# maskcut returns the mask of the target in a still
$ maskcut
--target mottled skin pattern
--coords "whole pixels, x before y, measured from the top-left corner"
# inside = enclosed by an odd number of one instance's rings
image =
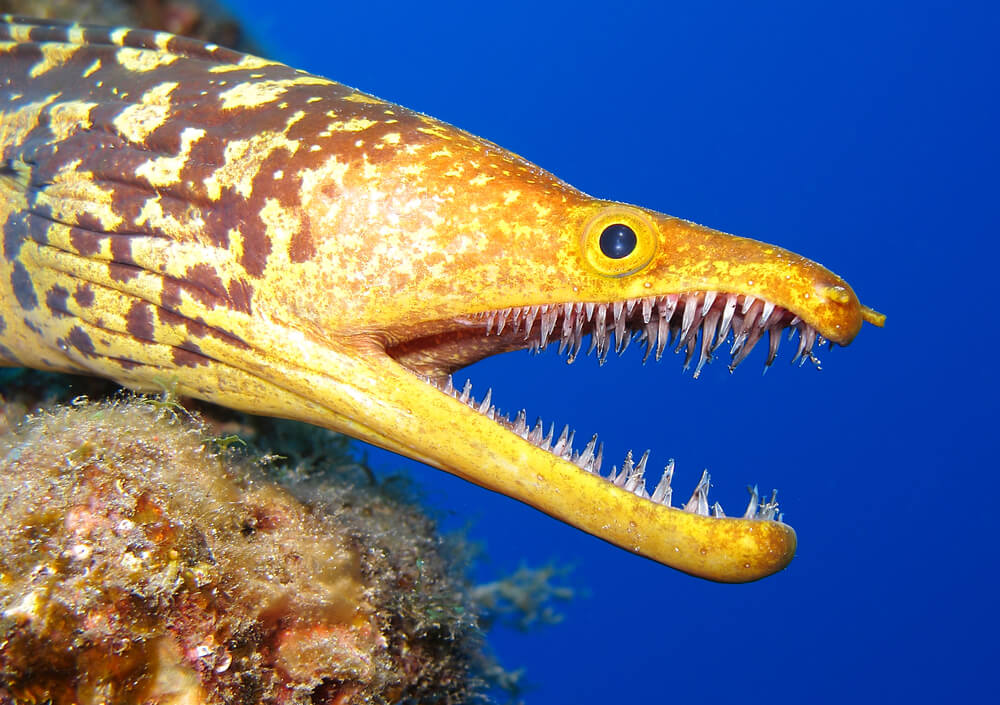
[[[702,290],[753,294],[792,311],[831,341],[848,344],[865,320],[877,321],[842,280],[818,265],[774,246],[724,234],[652,211],[591,198],[517,156],[446,124],[286,66],[173,35],[2,19],[0,23],[0,359],[5,364],[106,376],[135,389],[154,390],[173,384],[178,392],[241,409],[323,425],[412,457],[526,502],[613,543],[696,575],[724,581],[756,580],[785,566],[795,551],[794,531],[780,522],[702,517],[642,500],[536,447],[427,384],[414,373],[436,377],[510,346],[486,336],[473,314],[511,306],[593,302]],[[639,235],[636,253],[622,261],[603,261],[592,234],[611,221],[629,223]]]

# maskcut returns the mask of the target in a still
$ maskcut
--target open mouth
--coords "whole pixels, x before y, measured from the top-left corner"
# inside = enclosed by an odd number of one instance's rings
[[[664,506],[672,507],[674,463],[670,460],[653,488],[647,487],[646,475],[649,450],[636,460],[630,450],[619,468],[616,464],[605,474],[603,467],[603,446],[595,435],[579,448],[575,444],[575,433],[567,425],[557,436],[555,424],[546,425],[540,418],[530,424],[525,409],[511,415],[500,412],[492,403],[492,389],[476,399],[469,381],[461,390],[455,387],[449,372],[491,354],[520,349],[538,351],[554,345],[570,364],[580,354],[595,354],[602,365],[612,350],[621,355],[631,343],[645,346],[644,360],[661,358],[668,349],[684,355],[684,369],[694,368],[695,377],[715,358],[728,353],[730,370],[734,370],[767,335],[765,369],[775,361],[783,334],[798,339],[791,361],[801,364],[807,360],[820,365],[812,350],[824,341],[815,329],[790,311],[756,296],[710,291],[697,291],[600,303],[569,303],[500,309],[459,317],[446,328],[435,328],[432,333],[412,337],[387,348],[389,354],[428,383],[530,443],[627,492]],[[676,509],[704,516],[725,517],[721,506],[708,500],[710,477],[705,470],[689,499]],[[755,486],[742,518],[781,521],[775,490],[763,503]]]

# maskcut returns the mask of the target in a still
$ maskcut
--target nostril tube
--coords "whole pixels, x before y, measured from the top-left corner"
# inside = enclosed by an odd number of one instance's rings
[[[851,299],[849,291],[845,287],[838,285],[834,285],[830,286],[821,287],[821,294],[831,301],[841,304],[845,304],[849,303]]]

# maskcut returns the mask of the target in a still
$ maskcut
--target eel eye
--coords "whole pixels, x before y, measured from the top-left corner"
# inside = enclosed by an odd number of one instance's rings
[[[641,209],[619,204],[608,204],[599,209],[584,226],[581,241],[582,256],[588,266],[599,275],[607,277],[621,277],[636,273],[650,262],[656,250],[660,235],[652,220]]]
[[[601,251],[608,257],[614,259],[620,259],[627,256],[635,249],[637,242],[636,234],[629,226],[618,223],[606,227],[601,234],[599,244]]]

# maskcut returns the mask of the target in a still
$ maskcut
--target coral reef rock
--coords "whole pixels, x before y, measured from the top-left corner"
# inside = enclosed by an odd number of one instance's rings
[[[169,402],[142,399],[71,405],[35,413],[0,440],[0,703],[89,704],[463,702],[475,696],[473,665],[483,658],[467,584],[452,564],[432,522],[407,504],[387,496],[374,482],[335,481],[336,473],[313,474],[287,488],[274,484],[250,461],[206,438],[206,427]]]

